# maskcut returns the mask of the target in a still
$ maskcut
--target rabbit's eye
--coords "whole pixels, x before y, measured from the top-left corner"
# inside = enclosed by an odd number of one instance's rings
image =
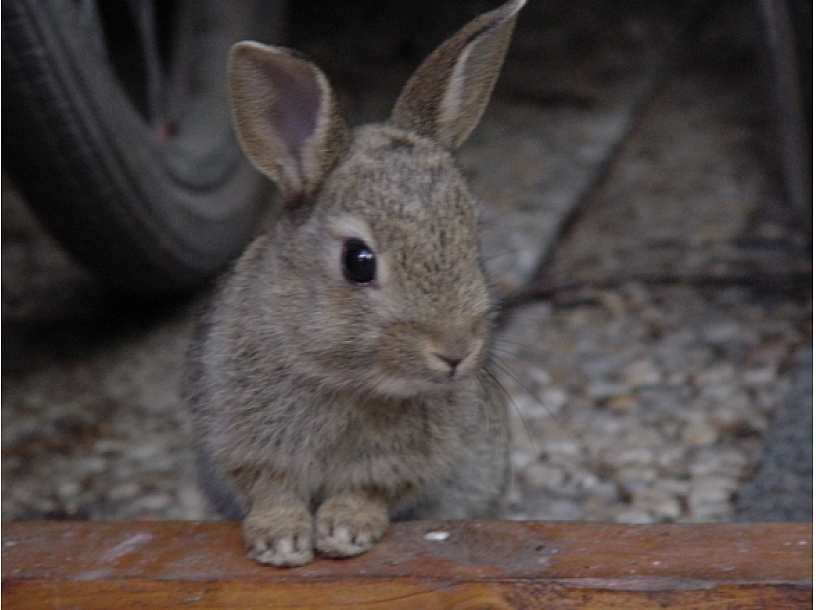
[[[345,242],[344,247],[342,260],[344,277],[350,282],[356,284],[369,284],[375,280],[376,274],[376,261],[375,254],[367,244],[361,240],[357,239],[350,239]]]

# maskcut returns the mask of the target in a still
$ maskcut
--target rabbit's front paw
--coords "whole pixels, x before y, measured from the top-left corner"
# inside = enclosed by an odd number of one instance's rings
[[[348,557],[360,554],[371,549],[373,545],[386,531],[389,521],[388,510],[385,503],[365,496],[349,495],[330,498],[321,505],[315,517],[316,540],[314,545],[320,553],[330,557]]]
[[[313,560],[313,527],[312,518],[306,506],[298,507],[283,506],[268,508],[262,511],[252,511],[243,521],[243,537],[249,549],[250,556],[259,562],[280,567],[292,567],[306,564]]]

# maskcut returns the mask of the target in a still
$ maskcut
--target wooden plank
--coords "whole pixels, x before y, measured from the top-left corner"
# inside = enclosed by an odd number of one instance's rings
[[[236,522],[13,522],[3,524],[2,587],[4,608],[156,609],[161,608],[225,609],[230,608],[450,608],[463,609],[570,608],[812,608],[812,524],[731,524],[624,526],[590,523],[469,521],[465,522],[410,522],[395,524],[374,551],[348,560],[319,560],[297,569],[276,569],[247,560]],[[447,532],[436,541],[430,532]]]

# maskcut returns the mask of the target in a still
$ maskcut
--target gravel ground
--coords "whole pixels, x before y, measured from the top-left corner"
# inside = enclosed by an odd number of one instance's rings
[[[458,157],[482,204],[487,266],[505,290],[516,290],[538,268],[538,295],[511,309],[497,338],[495,359],[509,400],[514,430],[514,481],[507,518],[593,520],[633,523],[807,518],[812,511],[812,438],[801,422],[812,415],[812,308],[808,273],[811,256],[786,215],[772,162],[771,131],[753,51],[755,24],[738,2],[721,3],[701,14],[694,3],[622,3],[612,13],[605,2],[584,2],[577,8],[542,2],[525,8],[507,67],[486,118]],[[3,260],[2,519],[198,519],[215,517],[196,486],[186,413],[177,400],[177,384],[193,311],[207,295],[179,304],[128,303],[109,294],[44,235],[9,182],[3,178]],[[299,45],[317,58],[339,85],[344,106],[357,118],[382,117],[411,66],[392,61],[401,41],[361,49],[316,36]],[[790,510],[779,512],[773,497],[784,497]]]

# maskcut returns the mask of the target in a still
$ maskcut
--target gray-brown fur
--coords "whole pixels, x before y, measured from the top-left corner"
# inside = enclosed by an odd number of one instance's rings
[[[222,283],[207,313],[200,319],[188,358],[184,392],[191,408],[205,486],[226,514],[244,517],[244,539],[256,560],[285,567],[309,562],[315,550],[329,556],[350,556],[367,550],[383,534],[391,518],[457,518],[497,516],[508,476],[508,437],[505,404],[485,366],[495,308],[479,257],[474,203],[448,149],[452,140],[463,140],[480,116],[496,74],[477,76],[490,82],[488,91],[451,124],[444,142],[395,124],[368,125],[347,133],[325,78],[316,67],[286,51],[251,43],[237,46],[231,61],[236,126],[248,158],[278,185],[289,205],[276,225],[253,242]],[[377,277],[371,285],[354,284],[343,277],[341,252],[350,237],[364,241],[377,256]],[[294,78],[300,95],[307,95],[290,126],[287,95],[275,89]],[[481,44],[502,54],[485,64],[498,72],[507,42]],[[413,88],[461,86],[433,77],[425,86],[414,76]],[[510,31],[481,25],[482,35],[508,37]],[[321,116],[298,116],[303,107]]]

